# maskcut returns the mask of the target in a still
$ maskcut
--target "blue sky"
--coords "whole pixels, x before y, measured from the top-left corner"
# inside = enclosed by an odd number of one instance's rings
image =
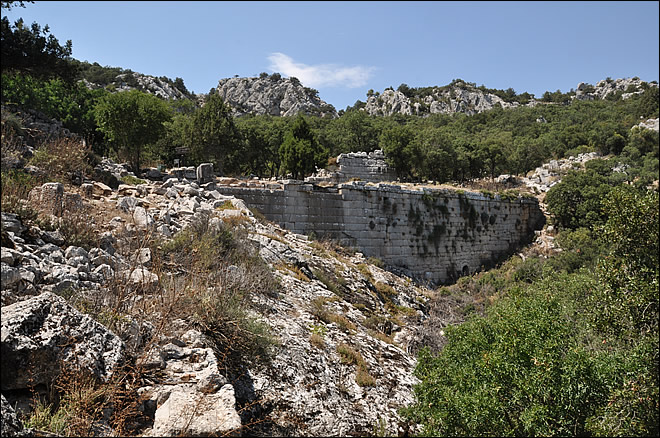
[[[491,88],[513,88],[519,93],[526,91],[541,97],[545,91],[568,91],[580,82],[597,83],[600,79],[638,76],[645,81],[659,80],[659,2],[255,2],[160,2],[38,1],[4,12],[12,21],[21,16],[28,23],[48,24],[51,31],[62,43],[69,39],[73,41],[73,58],[157,76],[181,77],[189,90],[205,94],[223,78],[279,72],[286,76],[296,76],[306,86],[318,89],[322,99],[340,109],[366,98],[367,90],[379,91],[405,83],[411,87],[445,85],[458,78]]]

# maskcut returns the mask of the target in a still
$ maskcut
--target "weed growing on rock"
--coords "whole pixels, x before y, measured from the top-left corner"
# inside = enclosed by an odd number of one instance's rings
[[[340,357],[341,364],[352,365],[357,365],[356,378],[356,383],[361,386],[375,386],[376,382],[375,378],[369,374],[368,365],[360,352],[354,349],[345,343],[337,344],[336,350]]]

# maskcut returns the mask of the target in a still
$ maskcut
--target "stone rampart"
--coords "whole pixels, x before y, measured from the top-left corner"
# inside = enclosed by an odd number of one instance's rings
[[[520,245],[531,241],[535,231],[543,226],[544,218],[536,199],[518,198],[504,199],[498,195],[492,197],[479,193],[427,188],[411,188],[381,183],[377,185],[360,182],[354,182],[327,187],[295,181],[287,181],[278,189],[227,187],[216,187],[222,194],[235,196],[244,200],[249,207],[257,209],[268,219],[293,232],[331,238],[359,250],[366,256],[377,257],[390,267],[417,278],[437,283],[454,282],[458,277],[492,266],[498,261],[514,252]]]

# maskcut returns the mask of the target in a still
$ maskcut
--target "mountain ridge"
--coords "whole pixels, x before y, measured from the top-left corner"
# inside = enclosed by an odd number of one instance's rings
[[[594,85],[584,82],[577,84],[576,88],[564,93],[559,90],[553,92],[547,91],[539,98],[527,92],[517,93],[511,88],[505,90],[491,89],[460,79],[455,79],[448,85],[411,88],[403,82],[395,91],[391,86],[381,92],[367,91],[365,103],[358,99],[354,105],[347,107],[347,111],[356,109],[364,111],[371,116],[414,115],[425,117],[434,114],[451,114],[460,113],[472,115],[499,107],[505,109],[543,104],[568,103],[577,100],[625,99],[635,94],[640,94],[650,87],[658,87],[657,81],[644,81],[636,76],[631,78],[603,79]],[[169,78],[153,76],[119,68],[104,67],[89,64],[88,70],[93,69],[87,76],[99,77],[99,67],[106,72],[117,73],[114,77],[98,83],[83,76],[84,83],[89,89],[105,87],[113,91],[125,91],[135,88],[168,100],[190,99],[200,107],[208,94],[218,93],[231,108],[234,116],[238,117],[249,114],[279,116],[294,116],[300,113],[317,116],[335,118],[341,116],[345,110],[337,111],[333,105],[320,98],[318,90],[305,86],[295,77],[284,77],[279,73],[262,73],[257,77],[241,77],[223,78],[207,93],[190,93],[180,77],[173,81]]]

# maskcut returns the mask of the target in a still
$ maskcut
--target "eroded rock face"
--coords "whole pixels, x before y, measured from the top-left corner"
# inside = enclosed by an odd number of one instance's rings
[[[136,72],[119,74],[112,83],[117,91],[128,91],[132,89],[138,89],[162,98],[170,100],[187,99],[188,97],[181,91],[168,82],[157,77]],[[102,88],[102,85],[96,84],[83,79],[83,82],[88,89]]]
[[[518,102],[506,102],[498,96],[485,92],[473,87],[464,84],[455,86],[437,87],[433,93],[422,98],[411,99],[401,92],[390,89],[383,91],[382,94],[368,97],[364,110],[370,115],[378,115],[389,116],[395,114],[416,115],[464,113],[471,115],[492,109],[497,106],[504,108],[512,108],[518,106]]]
[[[259,306],[269,310],[263,319],[277,339],[279,345],[273,359],[263,368],[252,368],[235,382],[237,399],[248,405],[250,400],[257,400],[270,409],[269,419],[276,425],[267,433],[277,435],[332,436],[356,436],[372,434],[375,427],[382,427],[388,434],[399,435],[407,432],[397,410],[413,401],[413,385],[418,382],[412,373],[416,363],[414,356],[405,349],[409,338],[413,335],[409,328],[389,325],[386,330],[390,335],[380,337],[367,318],[385,321],[387,313],[380,298],[368,290],[365,275],[372,276],[372,281],[395,286],[398,293],[391,298],[400,306],[408,308],[411,318],[423,318],[423,297],[418,289],[390,273],[379,269],[363,273],[356,271],[355,266],[365,263],[364,257],[358,253],[346,261],[310,252],[310,243],[304,236],[288,233],[280,239],[269,238],[276,231],[272,225],[257,224],[250,238],[259,243],[261,257],[277,266],[295,266],[309,278],[295,278],[286,272],[275,271],[283,288],[276,297],[259,297]],[[342,290],[330,291],[327,279],[333,275],[341,275],[343,282]],[[359,363],[350,361],[341,352],[348,348],[361,358]]]
[[[23,434],[23,425],[18,419],[14,410],[3,394],[1,397],[1,434],[3,437],[12,436],[28,436]]]
[[[1,375],[2,390],[20,389],[51,382],[58,374],[63,365],[78,366],[82,371],[104,380],[110,379],[114,369],[124,360],[124,344],[118,337],[96,321],[74,309],[62,297],[46,292],[35,297],[10,305],[2,307],[2,340],[1,347],[3,364]]]
[[[639,77],[629,78],[607,79],[599,81],[595,86],[585,83],[578,84],[575,93],[575,99],[580,100],[589,100],[604,99],[613,93],[622,92],[621,98],[626,99],[636,94],[640,94],[644,92],[644,86],[657,87],[658,83],[645,83]]]
[[[217,89],[218,93],[232,109],[235,115],[252,114],[280,116],[294,116],[301,112],[307,114],[317,114],[322,116],[337,117],[335,108],[320,99],[313,90],[302,86],[299,82],[290,78],[279,78],[271,76],[262,78],[229,78],[220,80]]]

